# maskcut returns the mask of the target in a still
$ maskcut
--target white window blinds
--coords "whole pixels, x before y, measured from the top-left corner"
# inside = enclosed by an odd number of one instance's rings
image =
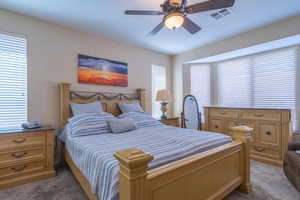
[[[294,129],[295,131],[297,129],[296,104],[296,82],[297,60],[297,48],[293,47],[294,48],[287,48],[254,55],[218,63],[217,68],[219,104],[226,106],[244,107],[267,108],[285,108],[292,109],[293,113]]]
[[[12,36],[0,33],[0,99],[0,129],[4,129],[20,127],[20,124],[27,121],[27,58],[26,39]]]
[[[161,115],[160,107],[160,103],[156,101],[157,90],[158,91],[164,89],[166,89],[166,71],[165,67],[153,65],[152,68],[152,115],[157,118],[159,118]]]
[[[220,105],[229,106],[243,107],[247,107],[251,106],[251,96],[250,98],[251,92],[250,83],[251,79],[250,70],[250,59],[248,58],[239,59],[231,60],[219,63],[217,69],[218,82],[219,100],[218,100]]]
[[[200,64],[202,65],[192,65],[190,69],[191,85],[191,94],[195,96],[197,100],[199,108],[199,110],[201,113],[202,117],[202,121],[204,121],[204,116],[203,107],[206,106],[210,105],[210,65]]]
[[[296,48],[283,49],[285,50],[274,51],[258,55],[253,56],[253,79],[252,83],[253,93],[253,104],[255,107],[270,108],[288,108],[295,109],[296,101],[296,79],[297,53]]]

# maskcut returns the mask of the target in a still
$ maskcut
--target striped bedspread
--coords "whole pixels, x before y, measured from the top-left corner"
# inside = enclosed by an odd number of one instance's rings
[[[113,156],[114,153],[118,151],[130,148],[137,148],[145,152],[154,156],[154,160],[150,163],[149,168],[152,169],[197,153],[202,152],[227,143],[231,142],[231,137],[220,134],[206,132],[187,129],[183,129],[164,125],[158,125],[153,127],[141,128],[129,132],[118,134],[106,134],[85,136],[72,138],[68,133],[66,137],[66,147],[73,161],[87,179],[91,185],[92,192],[96,194],[102,200],[114,200],[118,199],[118,171],[119,169],[118,162]]]

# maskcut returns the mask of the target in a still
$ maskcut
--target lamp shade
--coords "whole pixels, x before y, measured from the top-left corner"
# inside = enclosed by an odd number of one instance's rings
[[[160,90],[157,92],[156,101],[164,102],[168,102],[172,100],[172,96],[169,90],[163,89],[165,90]]]

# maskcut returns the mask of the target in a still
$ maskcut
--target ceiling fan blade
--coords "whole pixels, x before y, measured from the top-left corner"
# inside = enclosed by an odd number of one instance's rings
[[[164,13],[159,11],[152,11],[136,10],[126,10],[125,13],[125,15],[164,15]]]
[[[185,20],[182,26],[189,32],[192,34],[194,34],[200,31],[201,29],[201,27],[200,27],[188,18],[186,17],[185,16]]]
[[[212,10],[224,8],[231,7],[234,5],[235,1],[236,0],[210,0],[208,1],[207,1],[191,5],[186,7],[186,9],[187,13],[191,14],[199,12],[207,11]]]
[[[154,28],[151,32],[146,35],[148,36],[153,36],[159,32],[164,26],[164,22],[161,22],[159,25]]]

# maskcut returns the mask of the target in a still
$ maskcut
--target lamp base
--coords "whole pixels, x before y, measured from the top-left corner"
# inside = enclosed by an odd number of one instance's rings
[[[161,118],[163,120],[167,119],[167,114],[166,116],[167,108],[167,104],[169,103],[165,102],[161,102],[160,105],[161,103],[161,109],[162,113]]]

